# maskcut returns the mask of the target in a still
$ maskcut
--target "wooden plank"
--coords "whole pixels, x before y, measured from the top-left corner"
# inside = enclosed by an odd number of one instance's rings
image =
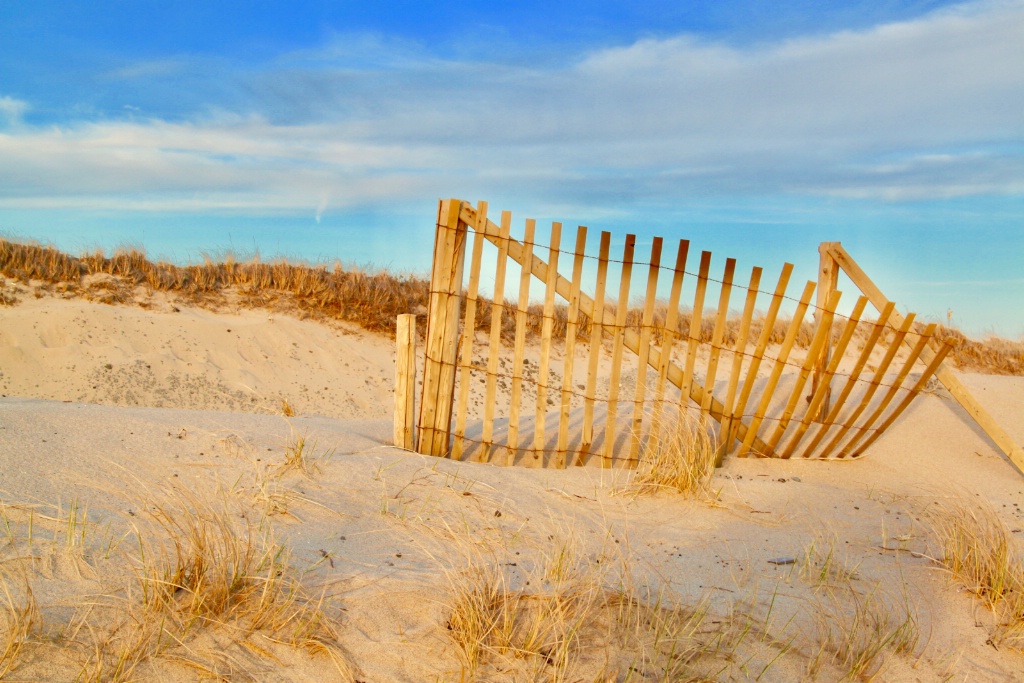
[[[586,244],[587,228],[583,226],[578,226],[575,246],[571,289],[567,317],[567,326],[564,352],[558,438],[556,454],[553,463],[555,467],[565,468],[567,463],[568,438],[572,398],[574,391],[574,369],[576,350],[576,340],[579,329],[579,298],[581,287]]]
[[[710,268],[711,252],[703,251],[701,255],[698,277],[688,332],[688,346],[686,354],[683,387],[690,387],[693,383],[693,377],[696,357],[699,345],[702,325],[703,308]],[[681,413],[686,410],[690,392],[685,388],[680,397],[679,409]]]
[[[843,439],[851,428],[855,426],[857,420],[870,404],[875,393],[884,380],[885,374],[896,355],[904,338],[912,328],[915,314],[909,313],[895,334],[882,360],[879,364],[865,394],[852,414],[836,432],[832,439],[825,447],[819,457],[826,459]]]
[[[743,437],[738,433],[743,425],[742,420],[746,406],[757,380],[757,374],[764,355],[769,344],[772,333],[793,269],[793,264],[786,263],[783,267],[763,322],[763,326],[749,365],[740,395],[732,412],[734,418],[731,424],[733,428],[727,433],[723,432],[722,446],[727,452],[732,446],[734,441],[738,439],[742,442]]]
[[[856,458],[861,456],[871,445],[892,424],[921,392],[952,349],[952,345],[947,342],[942,345],[911,390],[907,394],[901,402],[877,429],[861,446],[851,457]]]
[[[689,246],[689,240],[680,240],[678,245],[676,263],[673,271],[673,280],[668,301],[664,328],[662,332],[661,359],[657,369],[657,377],[654,410],[652,424],[657,428],[661,423],[661,415],[669,366],[675,339],[678,335],[679,302],[681,295]]]
[[[605,438],[602,465],[609,468],[613,463],[615,440],[617,429],[618,398],[621,375],[624,340],[629,300],[630,283],[636,236],[631,234],[626,234],[621,272],[619,293],[612,332],[613,343],[612,348],[611,371],[605,428]]]
[[[797,377],[789,398],[772,434],[767,442],[770,448],[774,451],[791,421],[801,397],[804,386],[814,367],[818,358],[831,335],[831,329],[835,312],[842,294],[834,289],[825,303],[823,310],[816,314],[816,328],[813,335],[811,344]]]
[[[724,402],[725,410],[720,432],[721,436],[718,451],[716,455],[716,467],[720,467],[732,440],[727,436],[733,432],[733,423],[735,419],[735,401],[752,320],[756,305],[762,270],[759,266],[752,269],[737,339],[734,349],[726,396]]]
[[[396,335],[396,369],[394,423],[394,445],[402,449],[413,450],[415,431],[415,413],[414,409],[416,376],[416,316],[412,314],[402,314],[397,316]]]
[[[834,424],[844,406],[846,401],[856,386],[863,369],[869,360],[880,337],[886,327],[895,307],[894,302],[887,302],[881,312],[864,344],[860,355],[849,375],[839,396],[829,409],[828,413],[821,422],[813,439],[800,456],[804,458],[810,458],[820,442]]]
[[[601,234],[593,304],[589,316],[591,320],[591,334],[588,352],[588,369],[585,387],[583,424],[580,450],[576,460],[577,464],[583,464],[593,442],[593,421],[599,360],[602,347],[605,303],[605,293],[610,252],[610,233],[604,230]],[[582,304],[584,294],[580,298]]]
[[[545,424],[547,411],[548,389],[551,347],[555,308],[555,301],[561,230],[561,223],[553,222],[551,232],[548,253],[548,264],[543,311],[540,351],[537,379],[534,436],[533,448],[525,463],[528,466],[543,466],[545,447]]]
[[[486,462],[490,462],[493,445],[493,431],[496,403],[496,389],[501,346],[502,321],[504,306],[504,289],[508,256],[508,248],[511,225],[511,212],[502,211],[501,222],[491,316],[487,372],[485,390],[484,414],[481,439],[482,443],[481,459]],[[476,228],[480,235],[479,221]]]
[[[634,402],[630,441],[629,462],[638,462],[641,443],[645,395],[646,391],[648,362],[650,351],[653,317],[657,294],[657,287],[663,240],[659,237],[653,237],[644,306],[642,316],[637,377],[634,396]]]
[[[953,371],[944,365],[940,365],[935,375],[953,397],[1019,471],[1024,475],[1024,448],[1017,444],[959,380]],[[842,269],[878,309],[888,299],[839,243],[827,250]],[[921,354],[926,363],[931,361],[934,352],[929,348]],[[899,325],[899,319],[895,318],[893,323]]]
[[[786,336],[783,341],[768,381],[738,454],[740,458],[745,457],[750,452],[755,437],[773,397],[774,391],[785,367],[790,353],[802,323],[815,288],[815,282],[808,281],[795,311]],[[773,449],[766,444],[766,448],[758,454],[769,457],[774,456]]]
[[[815,313],[816,322],[821,318],[825,305],[832,292],[836,290],[838,283],[838,265],[828,252],[830,246],[838,243],[824,242],[819,245],[818,289]],[[831,344],[825,346],[825,352],[815,362],[811,393],[815,393],[824,372],[831,358]],[[827,412],[831,396],[827,388],[825,395],[819,409],[823,412]]]
[[[452,406],[454,398],[454,391],[462,276],[466,244],[466,224],[461,219],[461,201],[454,199],[440,201],[435,243],[427,333],[417,449],[420,453],[445,457],[449,451]]]
[[[931,323],[922,334],[918,336],[918,342],[912,347],[912,351],[903,364],[897,376],[875,409],[865,422],[860,425],[840,452],[837,457],[842,459],[855,450],[857,445],[881,416],[899,391],[923,350],[928,344],[935,331],[937,324]]]
[[[518,245],[520,253],[519,259],[513,252],[513,241],[509,241],[509,255],[522,265],[520,276],[520,284],[516,315],[516,328],[513,353],[513,365],[511,386],[507,451],[506,464],[513,465],[519,446],[519,423],[524,360],[527,313],[532,272],[530,266],[533,256],[533,245],[535,229],[535,219],[527,219],[525,225],[524,244]]]
[[[472,254],[470,262],[470,271],[461,344],[458,400],[456,404],[455,433],[451,457],[455,460],[461,460],[463,455],[469,396],[472,379],[473,355],[473,344],[476,333],[476,315],[479,287],[481,261],[484,238],[479,230],[474,230]],[[487,202],[480,201],[477,210],[477,220],[486,222]],[[474,460],[479,461],[481,457],[481,449],[477,448],[474,452]]]
[[[525,246],[512,239],[509,244],[509,257],[521,264],[526,264],[535,277],[545,281],[547,275],[547,265],[535,255],[525,258]],[[639,334],[634,330],[626,330],[624,334],[624,346],[634,353],[639,354]],[[683,385],[683,370],[674,364],[669,364],[668,381],[676,387],[682,389]],[[594,300],[581,291],[580,298],[580,309],[583,314],[592,317],[596,309]],[[557,288],[558,294],[567,300],[571,290],[571,281],[558,275]],[[703,387],[691,383],[688,388],[690,399],[699,405],[703,400],[704,394]],[[712,397],[711,414],[713,419],[720,421],[723,415],[724,407],[720,401]],[[485,238],[495,243],[499,238],[499,228],[489,221]],[[657,349],[652,349],[649,358],[649,366],[657,368],[661,360],[661,352]],[[736,422],[736,437],[741,440],[746,437],[747,427],[740,421]],[[462,215],[466,220],[472,220],[476,211],[470,206],[463,204]],[[614,314],[605,311],[602,316],[606,326],[613,324]],[[765,444],[755,436],[754,447],[760,450]],[[793,268],[789,263],[783,270]]]
[[[822,405],[826,398],[830,393],[831,382],[845,354],[847,348],[858,326],[860,318],[868,303],[867,297],[860,295],[846,323],[830,360],[819,380],[818,386],[815,390],[794,434],[789,441],[782,454],[782,458],[790,458],[815,417],[824,412]]]
[[[728,310],[736,263],[735,259],[728,257],[722,279],[717,315],[711,342],[711,347],[704,385],[704,399],[701,405],[701,413],[705,416],[710,413],[710,403],[714,388],[722,346],[722,342],[728,317]]]

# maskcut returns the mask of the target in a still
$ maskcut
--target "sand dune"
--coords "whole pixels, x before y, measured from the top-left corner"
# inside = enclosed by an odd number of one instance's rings
[[[953,403],[940,394],[924,395],[875,445],[870,458],[853,463],[728,459],[712,480],[713,501],[630,491],[630,472],[587,467],[563,471],[504,468],[423,457],[389,447],[393,353],[391,340],[350,329],[248,310],[211,312],[155,300],[148,309],[42,297],[0,309],[0,575],[0,654],[6,642],[23,643],[13,658],[0,661],[6,680],[89,680],[434,681],[852,680],[861,675],[897,682],[1024,680],[1021,636],[1000,626],[998,615],[931,559],[941,553],[929,531],[931,515],[959,504],[985,504],[1007,528],[1018,554],[1024,529],[1024,481]],[[286,561],[256,566],[258,588],[293,579],[291,604],[281,596],[277,621],[258,622],[243,588],[219,612],[187,602],[204,588],[177,589],[163,604],[147,600],[147,571],[175,565],[174,541],[190,546],[169,519],[226,529],[254,549],[287,548]],[[486,637],[474,671],[471,653],[458,643],[460,597],[487,577],[505,604],[516,598],[518,629],[504,645]],[[966,375],[962,379],[1018,442],[1024,441],[1024,378]],[[16,638],[13,625],[26,623],[33,599],[39,616]],[[524,646],[524,628],[537,628],[536,649]],[[282,400],[294,407],[296,417],[282,415]]]

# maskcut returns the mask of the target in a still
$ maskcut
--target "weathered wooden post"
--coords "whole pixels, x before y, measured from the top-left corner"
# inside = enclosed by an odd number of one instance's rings
[[[394,446],[408,450],[413,450],[415,446],[415,398],[414,394],[416,379],[415,349],[416,343],[416,316],[412,314],[402,314],[397,317],[396,342],[396,368],[394,422]]]
[[[425,359],[418,430],[417,451],[422,454],[445,456],[449,453],[449,445],[458,348],[458,338],[463,270],[466,249],[467,227],[460,219],[462,204],[458,199],[440,201],[435,240],[430,298],[425,343]]]
[[[825,311],[826,305],[832,293],[837,288],[839,267],[829,250],[841,245],[837,242],[822,242],[819,246],[819,263],[815,317],[816,323],[820,324]],[[825,371],[831,359],[832,348],[831,329],[825,339],[824,348],[814,362],[811,388],[807,397],[808,403],[814,395]],[[831,389],[827,388],[818,410],[819,415],[826,415],[829,409]]]

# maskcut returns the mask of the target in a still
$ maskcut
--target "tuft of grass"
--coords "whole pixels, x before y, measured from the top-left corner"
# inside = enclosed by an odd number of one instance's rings
[[[641,451],[638,465],[630,483],[630,488],[640,493],[664,490],[675,491],[689,497],[711,499],[717,498],[711,487],[711,480],[715,470],[716,448],[706,423],[683,413],[676,417],[654,420],[650,433]]]
[[[957,500],[948,505],[940,503],[931,507],[928,512],[929,532],[937,551],[932,559],[950,572],[952,576],[980,599],[995,613],[997,622],[993,640],[1017,649],[1024,649],[1024,551],[994,509],[988,505]]]
[[[329,459],[334,453],[333,449],[317,454],[317,448],[318,442],[309,443],[305,434],[294,436],[292,442],[286,445],[284,462],[277,466],[274,472],[277,476],[282,476],[292,471],[296,471],[307,477],[312,477],[319,473],[321,461]]]
[[[844,584],[856,579],[859,563],[852,561],[838,550],[839,544],[837,535],[831,531],[825,531],[818,534],[805,548],[800,566],[801,577],[816,589],[831,587]]]
[[[901,582],[903,589],[897,595],[882,591],[880,582],[867,583],[858,574],[860,563],[852,561],[839,548],[838,536],[832,531],[819,532],[805,548],[799,576],[815,590],[815,597],[810,600],[809,610],[814,629],[814,650],[807,663],[808,673],[817,678],[827,664],[841,675],[840,680],[870,680],[880,672],[889,658],[895,655],[913,653],[920,641],[920,629],[916,608],[906,590],[906,582]]]
[[[263,517],[251,518],[247,510],[233,508],[228,498],[168,490],[149,493],[135,527],[138,551],[128,556],[133,565],[134,579],[121,594],[109,596],[96,611],[114,615],[114,620],[86,618],[76,631],[85,630],[92,642],[79,675],[80,680],[99,681],[137,680],[148,663],[159,657],[201,669],[219,670],[217,663],[202,658],[189,644],[212,629],[229,634],[230,642],[242,651],[277,660],[270,647],[288,646],[328,658],[344,681],[354,681],[354,671],[340,645],[333,620],[328,618],[326,597],[311,597],[291,563],[286,548],[275,541],[271,525]]]
[[[711,681],[727,669],[737,674],[757,655],[765,671],[790,648],[765,636],[742,663],[737,654],[748,636],[762,627],[742,605],[720,603],[707,594],[689,606],[663,586],[658,588],[632,580],[630,563],[623,558],[620,570],[614,570],[607,557],[583,557],[572,542],[556,542],[534,563],[518,554],[503,559],[494,554],[472,554],[465,569],[447,572],[452,598],[446,628],[463,657],[462,680],[489,680],[500,672],[517,680],[572,681],[584,680],[607,681]]]
[[[10,584],[11,576],[0,568],[0,597],[4,600],[0,604],[0,680],[17,668],[19,658],[24,647],[42,628],[42,616],[27,576],[22,576],[20,586],[14,588]]]
[[[836,667],[842,675],[839,681],[870,680],[877,676],[892,655],[913,653],[920,641],[920,629],[916,610],[906,594],[896,598],[881,591],[878,585],[865,593],[848,584],[824,594],[814,606],[813,615],[817,628],[818,651],[809,659],[808,672],[815,677],[826,662]]]

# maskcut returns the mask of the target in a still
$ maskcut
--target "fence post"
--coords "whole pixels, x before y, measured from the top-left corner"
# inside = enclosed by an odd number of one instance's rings
[[[402,314],[397,317],[396,338],[396,368],[394,420],[394,446],[408,450],[413,450],[415,441],[415,416],[414,412],[415,400],[416,366],[415,362],[416,328],[416,316],[412,314]]]
[[[815,316],[815,323],[820,324],[825,311],[826,305],[832,293],[837,288],[839,267],[829,250],[841,244],[837,242],[822,242],[819,246],[819,264]],[[825,338],[824,348],[814,362],[811,388],[807,397],[808,403],[816,392],[825,370],[831,359],[832,348],[831,329]],[[826,415],[829,409],[831,389],[827,387],[818,410],[819,415]],[[814,420],[817,415],[809,416]]]
[[[448,455],[451,427],[451,416],[454,396],[463,269],[466,248],[467,226],[460,219],[462,204],[458,199],[440,201],[435,240],[431,286],[425,344],[425,359],[418,430],[417,451],[423,454],[443,456]]]

